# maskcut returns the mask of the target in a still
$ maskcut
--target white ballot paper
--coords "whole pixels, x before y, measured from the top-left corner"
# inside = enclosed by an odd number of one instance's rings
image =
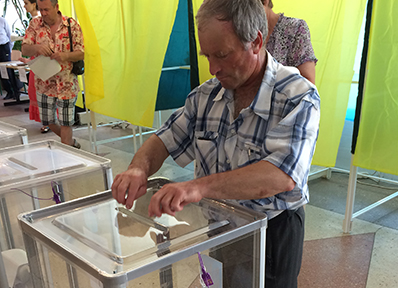
[[[61,69],[61,67],[59,63],[55,60],[45,56],[41,55],[27,63],[31,70],[34,72],[35,76],[39,77],[40,79],[44,81],[58,73]]]
[[[1,78],[5,79],[9,79],[6,66],[4,65],[0,65]]]
[[[18,68],[19,76],[20,81],[26,83],[28,83],[26,74],[26,70],[23,68]]]

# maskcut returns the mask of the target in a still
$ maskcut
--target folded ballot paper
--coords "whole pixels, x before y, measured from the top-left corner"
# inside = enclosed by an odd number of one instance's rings
[[[61,67],[59,63],[55,60],[45,56],[41,55],[27,63],[30,69],[34,72],[35,76],[39,77],[40,79],[44,81],[58,73],[61,69]]]

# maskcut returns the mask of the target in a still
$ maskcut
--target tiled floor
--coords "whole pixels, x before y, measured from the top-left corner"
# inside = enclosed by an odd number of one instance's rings
[[[352,232],[348,235],[343,234],[342,227],[344,216],[346,194],[348,182],[348,175],[333,173],[331,179],[317,179],[310,182],[311,203],[306,206],[306,232],[302,271],[299,278],[299,288],[331,287],[340,288],[361,287],[372,288],[381,287],[394,288],[398,287],[398,199],[393,200],[354,220]],[[45,134],[40,133],[41,124],[29,120],[28,113],[24,112],[27,104],[3,107],[4,100],[0,100],[0,120],[28,129],[29,143],[44,139],[58,139],[52,132]],[[125,170],[132,158],[134,151],[132,138],[112,142],[98,146],[98,154],[112,160],[113,176]],[[191,179],[193,175],[193,165],[184,168],[178,167],[171,159],[167,159],[164,165],[156,175],[167,177],[176,181],[182,181]],[[336,166],[348,170],[349,160],[349,144],[352,123],[347,123],[343,135]],[[357,202],[360,206],[370,198],[375,198],[391,192],[365,185],[366,189],[357,192]],[[105,135],[115,135],[119,136],[131,134],[131,126],[126,129],[109,126],[104,126],[97,129],[98,140]],[[83,150],[91,151],[88,129],[84,127],[75,127],[74,135],[82,145]]]
[[[366,287],[366,284],[374,241],[375,233],[362,234],[343,237],[335,237],[331,238],[306,241],[304,245],[303,266],[299,279],[299,287],[317,287],[321,288],[332,287]],[[323,254],[323,258],[318,256]]]

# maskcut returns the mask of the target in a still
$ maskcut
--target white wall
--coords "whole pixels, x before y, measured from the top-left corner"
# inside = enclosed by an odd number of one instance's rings
[[[7,11],[5,17],[5,18],[9,24],[12,31],[15,31],[15,27],[16,28],[22,29],[23,26],[19,18],[15,8],[11,1],[8,1],[7,7]],[[3,14],[3,10],[5,2],[5,0],[0,0],[0,16],[4,15]],[[23,11],[23,15],[24,19],[27,19],[25,15],[26,15],[26,12],[23,7],[24,5],[23,0],[18,0],[21,4],[21,6]]]

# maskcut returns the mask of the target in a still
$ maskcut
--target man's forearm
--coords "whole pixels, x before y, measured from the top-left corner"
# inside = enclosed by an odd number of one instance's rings
[[[78,51],[75,51],[71,52],[67,52],[67,61],[74,62],[81,60],[84,60],[84,52]]]
[[[144,171],[148,177],[155,173],[159,170],[162,165],[164,161],[169,155],[167,150],[163,143],[157,135],[152,135],[149,139],[145,141],[143,145],[136,153],[130,165],[129,164],[129,169],[138,168]]]
[[[23,44],[21,49],[22,55],[29,57],[36,55],[37,53],[35,46],[35,44],[31,45],[25,44]]]
[[[293,190],[295,183],[291,177],[274,165],[267,161],[260,161],[260,162],[241,168],[230,171],[219,173],[193,180],[193,186],[202,191],[203,197],[218,199],[239,199],[243,200],[256,199],[260,199],[270,197],[282,192]]]

